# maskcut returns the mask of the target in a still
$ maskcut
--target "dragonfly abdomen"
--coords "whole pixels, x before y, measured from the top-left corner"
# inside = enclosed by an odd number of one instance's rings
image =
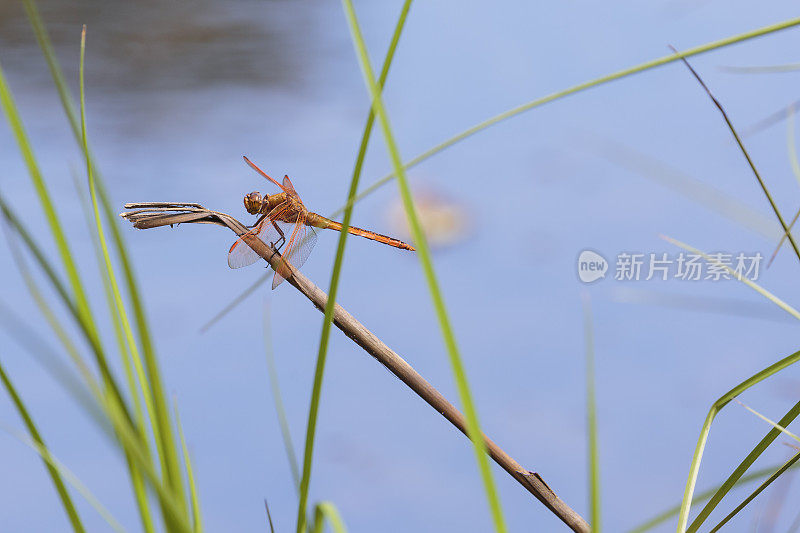
[[[414,247],[404,242],[394,238],[374,232],[353,226],[348,227],[348,233],[362,237],[405,250],[415,251]],[[324,229],[329,229],[341,231],[342,227],[341,223],[336,222],[321,216],[314,213],[309,213],[307,220],[307,224]]]

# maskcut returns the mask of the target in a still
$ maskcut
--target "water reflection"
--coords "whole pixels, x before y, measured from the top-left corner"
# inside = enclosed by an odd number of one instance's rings
[[[238,1],[220,3],[208,0],[161,2],[90,1],[68,2],[44,0],[37,3],[69,80],[76,78],[80,26],[85,23],[88,27],[87,56],[93,67],[87,70],[87,81],[92,87],[109,91],[184,90],[221,84],[251,84],[293,87],[300,83],[306,61],[301,44],[313,30],[311,2],[274,2]],[[38,61],[30,60],[40,54],[21,2],[2,2],[0,6],[0,46],[4,51],[3,63],[9,70],[33,75],[43,83],[50,83]]]

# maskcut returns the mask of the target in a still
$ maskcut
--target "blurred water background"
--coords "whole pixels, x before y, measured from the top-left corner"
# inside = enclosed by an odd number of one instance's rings
[[[762,193],[713,105],[682,65],[672,64],[544,106],[480,133],[409,172],[417,191],[433,191],[458,207],[466,222],[459,242],[437,249],[435,261],[485,432],[586,516],[587,504],[582,290],[590,292],[594,314],[604,523],[608,531],[621,531],[680,501],[701,423],[714,400],[740,381],[798,348],[796,324],[740,282],[602,281],[586,287],[577,280],[575,262],[581,249],[596,249],[611,261],[621,251],[678,252],[657,236],[664,233],[707,251],[772,253],[779,228]],[[80,25],[87,23],[87,96],[89,137],[115,206],[134,201],[194,201],[245,219],[241,196],[250,190],[273,191],[240,160],[244,153],[271,175],[289,174],[309,209],[326,215],[343,205],[369,103],[339,2],[296,1],[46,2],[38,3],[76,94]],[[294,528],[296,498],[268,387],[262,326],[266,314],[296,447],[302,444],[322,315],[286,284],[271,293],[266,285],[206,334],[199,327],[264,272],[260,266],[231,272],[225,260],[232,234],[212,227],[186,227],[141,232],[123,228],[145,299],[169,393],[179,403],[208,531],[265,531],[264,498],[280,532]],[[796,16],[796,4],[735,2],[487,3],[449,0],[414,4],[384,94],[403,156],[407,159],[485,118],[550,92],[668,53],[667,45],[686,48]],[[489,531],[491,522],[471,448],[460,434],[337,330],[331,338],[310,496],[335,501],[351,531]],[[338,301],[455,402],[458,396],[418,261],[413,255],[353,237],[348,244]],[[95,280],[96,264],[72,177],[83,176],[82,160],[19,2],[0,3],[0,57],[86,279]],[[123,461],[93,424],[29,354],[0,332],[1,356],[54,452],[133,531],[139,525]],[[707,54],[691,60],[742,130],[798,98],[798,73],[733,74],[719,67],[796,63],[800,33],[795,29]],[[63,531],[66,520],[39,457],[12,437],[0,434],[0,509],[4,531]],[[734,404],[715,421],[701,471],[699,489],[725,478],[769,427]],[[781,122],[746,138],[747,146],[787,218],[796,211],[800,193],[787,156],[786,124]],[[36,236],[54,251],[13,137],[5,125],[0,128],[1,187]],[[498,468],[494,471],[511,531],[560,531],[560,523]],[[798,399],[797,370],[789,370],[744,395],[743,401],[776,420]],[[381,62],[401,3],[356,2],[374,64]],[[54,345],[7,252],[0,255],[0,297]],[[396,185],[392,182],[356,206],[352,223],[384,233],[395,232]],[[800,302],[797,260],[787,246],[759,282],[789,302]],[[677,172],[751,208],[738,223],[698,202],[697,189],[674,187]],[[337,238],[332,231],[322,238],[303,271],[327,289]],[[362,175],[365,186],[391,169],[377,128]],[[766,494],[733,525],[736,531],[772,520]],[[22,428],[10,401],[0,400],[0,424]],[[782,463],[791,450],[777,443],[758,465]],[[76,497],[90,530],[105,530],[104,521]],[[100,282],[91,284],[94,309],[106,309]],[[776,520],[785,529],[794,516],[785,511]]]

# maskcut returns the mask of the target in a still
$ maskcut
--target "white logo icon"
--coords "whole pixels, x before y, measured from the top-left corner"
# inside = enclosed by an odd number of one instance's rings
[[[608,269],[608,263],[602,255],[590,250],[583,250],[578,257],[578,275],[581,281],[585,283],[590,283],[605,277],[605,274]]]

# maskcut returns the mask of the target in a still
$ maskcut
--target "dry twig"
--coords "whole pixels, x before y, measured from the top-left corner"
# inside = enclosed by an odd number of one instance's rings
[[[337,303],[333,315],[333,322],[342,332],[376,359],[451,423],[466,435],[466,421],[463,414],[401,357],[387,346],[363,325]],[[273,268],[277,269],[283,260],[280,254],[255,236],[240,222],[226,214],[209,210],[198,204],[168,203],[127,203],[124,208],[134,210],[123,212],[120,216],[132,222],[135,227],[141,229],[184,223],[210,223],[228,227]],[[490,439],[483,435],[489,456],[574,531],[589,533],[590,529],[585,520],[556,495],[538,474],[525,469]],[[287,262],[291,274],[285,279],[306,297],[322,312],[325,308],[328,295]]]

